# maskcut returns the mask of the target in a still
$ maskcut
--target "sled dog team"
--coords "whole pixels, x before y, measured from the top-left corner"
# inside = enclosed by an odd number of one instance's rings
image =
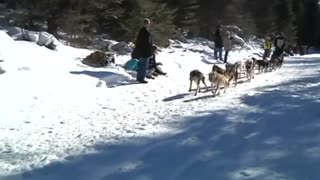
[[[240,61],[233,64],[228,64],[230,63],[225,64],[225,68],[221,68],[221,67],[215,64],[213,65],[212,70],[208,75],[208,79],[211,84],[211,89],[214,96],[220,94],[220,88],[223,87],[225,93],[229,86],[231,81],[234,81],[234,85],[236,86],[239,78],[244,73],[249,82],[253,79],[255,74],[255,70],[257,69],[259,74],[264,73],[278,69],[280,69],[282,65],[284,60],[284,55],[279,55],[281,56],[271,58],[270,60],[265,59],[260,59],[252,58],[245,61]],[[192,89],[193,81],[197,86],[195,93],[195,97],[199,91],[200,93],[200,81],[204,84],[207,90],[209,89],[205,82],[206,80],[205,74],[198,70],[191,70],[189,81],[190,79],[189,93]]]

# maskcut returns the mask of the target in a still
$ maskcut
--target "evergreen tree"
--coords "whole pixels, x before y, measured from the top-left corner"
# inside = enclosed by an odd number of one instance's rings
[[[160,1],[152,0],[154,1],[135,0],[135,9],[128,14],[130,18],[126,18],[125,20],[121,22],[122,28],[125,30],[126,34],[125,38],[129,40],[134,42],[137,34],[141,27],[142,27],[142,23],[144,18],[151,18],[151,30],[153,34],[155,42],[160,45],[168,45],[169,39],[173,34],[175,30],[174,19],[175,10],[167,8],[167,4]]]
[[[223,21],[226,24],[231,25],[235,25],[242,28],[241,29],[246,33],[244,34],[256,34],[256,25],[254,21],[253,14],[249,11],[247,11],[246,6],[245,0],[233,0],[226,6],[225,13],[226,14]]]
[[[198,22],[199,16],[199,8],[200,6],[198,0],[173,0],[168,2],[168,7],[172,9],[176,9],[174,16],[175,16],[174,22],[176,26],[182,29],[187,30],[193,34],[199,34]]]
[[[295,15],[295,19],[294,23],[297,28],[296,41],[296,43],[300,44],[304,44],[305,43],[303,39],[304,34],[305,34],[304,21],[305,16],[304,15],[305,11],[304,9],[304,5],[302,0],[293,0],[293,11]]]
[[[300,38],[302,38],[304,43],[308,45],[315,45],[319,43],[317,43],[317,39],[319,32],[319,28],[318,30],[319,24],[319,7],[318,0],[305,0],[304,3],[304,9],[305,7],[304,13],[303,24],[302,22],[303,30],[303,36]]]
[[[294,16],[292,6],[292,1],[288,0],[277,0],[275,4],[276,24],[276,30],[279,32],[283,32],[286,36],[287,39],[292,42],[295,41],[296,37],[296,27],[294,24]]]
[[[186,30],[196,35],[211,39],[217,24],[230,25],[237,25],[247,34],[255,34],[261,37],[268,35],[274,32],[284,32],[287,38],[292,42],[298,41],[300,44],[313,45],[320,45],[320,13],[318,0],[225,0],[221,1],[209,0],[129,0],[41,0],[5,0],[6,3],[13,8],[22,9],[21,13],[17,13],[12,17],[16,19],[16,25],[33,30],[42,30],[44,26],[48,32],[57,35],[58,29],[77,38],[85,38],[90,39],[97,35],[105,35],[116,40],[131,41],[135,40],[138,30],[141,28],[143,19],[147,17],[151,19],[151,30],[154,34],[155,42],[160,45],[164,45],[168,44],[168,39],[173,38],[178,29]]]

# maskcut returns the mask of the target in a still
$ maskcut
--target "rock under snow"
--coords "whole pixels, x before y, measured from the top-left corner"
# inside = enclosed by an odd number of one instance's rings
[[[131,53],[133,49],[133,45],[129,43],[123,42],[124,41],[120,42],[109,40],[103,40],[107,43],[106,47],[106,51],[117,52],[115,53],[123,55],[126,54]]]
[[[225,29],[231,32],[240,36],[244,35],[243,34],[242,28],[241,30],[238,26],[234,25],[227,25],[223,27],[225,28]]]
[[[34,42],[38,44],[40,46],[44,46],[50,49],[55,49],[57,45],[61,44],[60,43],[53,35],[47,32],[38,32],[32,31],[17,27],[9,27],[7,30],[7,34],[13,38],[15,40],[24,40]]]

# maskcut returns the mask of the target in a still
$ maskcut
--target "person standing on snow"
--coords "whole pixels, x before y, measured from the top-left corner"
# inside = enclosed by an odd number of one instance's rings
[[[274,41],[274,45],[275,49],[273,53],[272,58],[274,58],[278,57],[284,53],[284,49],[286,45],[286,40],[283,33],[279,33],[278,37],[277,35]]]
[[[271,53],[272,44],[271,39],[271,38],[267,36],[265,39],[265,41],[263,45],[264,50],[263,59],[265,59],[269,57]]]
[[[229,31],[227,31],[224,40],[223,38],[224,51],[225,49],[224,63],[227,63],[228,55],[229,53],[232,49],[233,44],[232,43],[233,37],[231,36]]]
[[[214,36],[215,47],[214,52],[214,57],[217,61],[218,57],[218,53],[219,55],[219,60],[223,61],[221,60],[224,60],[222,58],[222,54],[223,42],[221,32],[222,34],[222,29],[221,25],[218,25]]]
[[[145,79],[146,77],[149,64],[149,60],[153,55],[152,46],[153,48],[153,42],[151,33],[149,32],[150,20],[146,18],[143,22],[143,26],[140,30],[137,37],[135,45],[135,47],[132,54],[135,58],[139,59],[139,62],[137,74],[137,81],[140,83],[148,83]]]

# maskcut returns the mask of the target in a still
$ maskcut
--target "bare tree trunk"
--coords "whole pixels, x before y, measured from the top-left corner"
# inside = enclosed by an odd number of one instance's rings
[[[35,28],[34,21],[34,17],[32,8],[30,8],[29,10],[28,8],[27,21],[27,29],[34,30],[38,30],[36,29]]]
[[[47,30],[48,32],[56,37],[57,37],[58,33],[58,27],[57,18],[53,16],[49,17],[47,19]]]

